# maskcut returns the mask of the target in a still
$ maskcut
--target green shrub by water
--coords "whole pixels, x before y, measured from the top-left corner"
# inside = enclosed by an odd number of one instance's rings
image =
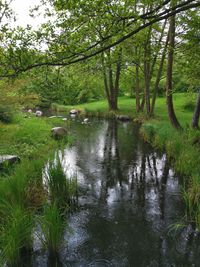
[[[195,101],[190,99],[186,101],[183,105],[183,109],[187,111],[194,111],[195,105]]]
[[[13,120],[13,116],[14,118],[13,114],[14,114],[11,108],[12,107],[6,106],[4,106],[0,105],[0,121],[6,123],[11,123]]]

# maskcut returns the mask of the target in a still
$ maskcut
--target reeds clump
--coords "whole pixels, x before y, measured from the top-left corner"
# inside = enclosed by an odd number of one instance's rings
[[[50,257],[51,256],[55,256],[57,255],[62,244],[63,235],[66,224],[64,220],[63,216],[56,204],[56,203],[51,204],[44,207],[44,210],[42,215],[38,217],[39,219],[39,223],[41,227],[42,232],[42,236],[40,238],[45,248],[48,249]]]
[[[33,219],[33,215],[29,212],[22,208],[18,206],[12,206],[9,215],[1,223],[0,241],[1,249],[1,256],[2,262],[8,266],[21,266],[20,261],[24,253],[26,253],[31,250],[32,246],[32,239]]]
[[[49,163],[48,169],[46,174],[47,182],[47,186],[51,203],[55,203],[59,208],[64,209],[68,207],[70,208],[76,200],[77,196],[77,181],[76,177],[70,178],[66,176],[63,169],[60,158],[58,156],[55,161]]]
[[[37,190],[42,187],[42,174],[41,165],[34,161],[30,162],[25,160],[21,165],[17,166],[14,173],[7,177],[2,178],[0,181],[0,254],[2,262],[8,266],[21,266],[20,261],[25,253],[31,250],[32,246],[32,231],[34,224],[34,211],[40,206],[42,202],[37,201],[33,201],[37,196],[33,190],[33,184],[37,184]]]

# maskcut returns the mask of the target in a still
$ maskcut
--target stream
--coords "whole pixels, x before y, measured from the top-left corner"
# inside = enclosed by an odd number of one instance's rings
[[[91,123],[83,124],[79,118],[71,122],[70,131],[75,140],[73,146],[66,148],[63,153],[62,166],[68,176],[77,175],[79,190],[79,208],[70,215],[68,220],[70,229],[66,229],[64,245],[61,249],[60,259],[48,259],[48,255],[35,245],[35,252],[32,258],[28,260],[27,267],[63,267],[67,266],[78,267],[127,267],[188,266],[200,267],[200,236],[191,225],[183,228],[176,228],[183,221],[184,211],[184,204],[181,198],[181,180],[172,170],[165,154],[156,151],[149,145],[143,142],[139,136],[139,126],[130,122],[123,123],[115,120],[109,120],[91,119]]]

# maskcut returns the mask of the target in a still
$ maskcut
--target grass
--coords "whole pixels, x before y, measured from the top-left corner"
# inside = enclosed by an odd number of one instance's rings
[[[65,106],[56,104],[52,104],[52,109],[56,111],[65,112],[67,112],[74,108],[79,110],[87,114],[96,114],[94,115],[100,114],[104,115],[108,114],[108,105],[106,100],[102,100],[102,101],[87,103],[79,105],[71,106]],[[184,126],[190,124],[192,116],[192,111],[185,109],[185,104],[188,103],[188,94],[184,93],[186,94],[174,94],[174,99],[175,109],[178,117],[183,125]],[[119,109],[116,114],[126,114],[134,118],[136,117],[135,104],[135,99],[125,96],[123,97],[119,97],[118,103]],[[155,110],[155,119],[164,121],[168,122],[167,110],[166,105],[166,99],[163,97],[161,97],[157,99]],[[195,97],[189,95],[190,99],[191,98]]]
[[[1,137],[0,142],[0,154],[6,154],[17,155],[23,158],[32,158],[37,157],[38,151],[42,151],[44,152],[39,154],[45,154],[45,150],[49,151],[50,150],[55,148],[59,144],[51,137],[51,131],[52,127],[61,126],[65,125],[66,127],[66,123],[57,118],[53,119],[44,118],[46,117],[39,118],[32,116],[29,118],[24,118],[24,114],[20,113],[15,116],[14,122],[10,124],[4,124],[0,122],[0,133]],[[67,141],[66,142],[70,142],[69,138]]]
[[[66,226],[61,213],[59,209],[55,203],[51,204],[44,207],[43,215],[39,217],[39,221],[42,231],[42,235],[40,238],[45,248],[47,248],[51,256],[55,256],[57,255],[62,244],[64,230]]]
[[[43,181],[43,175],[44,167],[49,158],[54,157],[54,150],[63,146],[64,140],[58,142],[53,139],[51,135],[51,127],[60,126],[65,123],[57,119],[54,120],[46,118],[37,118],[33,116],[29,118],[24,118],[24,114],[16,114],[14,120],[11,124],[0,123],[0,132],[1,136],[0,143],[0,154],[15,154],[21,157],[21,163],[17,164],[13,167],[7,165],[8,171],[1,173],[0,182],[0,259],[2,266],[21,266],[21,262],[23,253],[32,250],[33,230],[35,226],[35,219],[41,216],[41,223],[45,221],[49,223],[46,227],[48,230],[48,239],[46,231],[41,234],[45,236],[46,242],[51,251],[57,250],[60,241],[61,229],[61,214],[57,210],[58,208],[53,205],[47,209],[48,197],[44,188]],[[51,221],[53,223],[50,228]]]
[[[0,238],[1,250],[1,258],[3,262],[7,264],[7,266],[21,266],[20,261],[22,255],[25,251],[27,252],[31,250],[32,246],[32,235],[33,221],[33,217],[31,213],[24,209],[16,205],[11,208],[9,216],[6,217],[5,222],[1,226]]]
[[[58,155],[53,161],[49,162],[49,166],[48,167],[46,176],[47,182],[48,191],[50,196],[50,200],[52,204],[56,204],[61,210],[68,208],[72,208],[72,206],[74,203],[77,197],[77,179],[72,177],[73,178],[66,177],[66,175],[63,170],[62,163],[61,165],[61,160]]]

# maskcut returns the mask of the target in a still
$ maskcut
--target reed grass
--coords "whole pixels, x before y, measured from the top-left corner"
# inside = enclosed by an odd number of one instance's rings
[[[62,165],[61,160],[57,155],[56,159],[50,162],[49,163],[46,176],[47,184],[48,189],[51,203],[56,203],[56,205],[62,209],[71,208],[77,197],[77,181],[76,177],[67,177],[67,176],[64,171]]]
[[[48,250],[50,255],[55,256],[58,254],[60,249],[62,245],[64,230],[66,226],[66,222],[64,221],[63,216],[56,204],[57,203],[53,203],[45,206],[42,215],[38,217],[39,223],[41,227],[42,231],[42,234],[40,238],[44,247]]]
[[[16,267],[17,266],[21,266],[20,261],[22,257],[25,252],[31,251],[32,245],[32,239],[33,219],[33,214],[24,209],[16,205],[9,208],[11,208],[8,216],[4,220],[0,227],[0,236],[1,256],[2,262],[8,266]]]

